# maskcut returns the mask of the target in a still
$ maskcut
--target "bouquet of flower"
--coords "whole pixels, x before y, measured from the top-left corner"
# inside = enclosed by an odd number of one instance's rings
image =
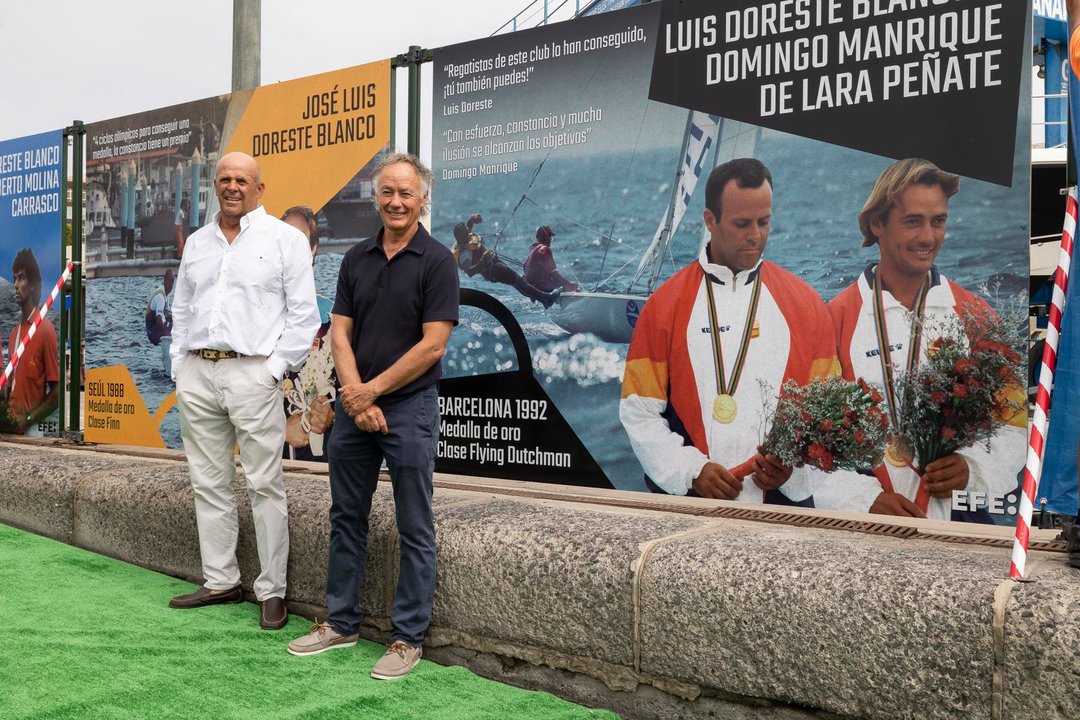
[[[926,356],[916,369],[899,375],[898,394],[901,400],[898,420],[903,434],[912,444],[920,467],[960,449],[990,442],[990,438],[1017,413],[1025,411],[1023,403],[1009,397],[1010,389],[1024,386],[1021,355],[1012,345],[1013,341],[1007,324],[990,311],[976,312],[968,311],[944,324],[940,334],[928,343]]]
[[[874,467],[882,461],[889,421],[887,412],[882,407],[882,395],[862,380],[851,382],[838,377],[813,380],[801,386],[790,380],[784,384],[761,449],[761,453],[775,455],[788,467],[811,465],[827,472],[837,469],[855,470]],[[730,470],[738,477],[744,477],[752,471],[753,459]]]
[[[0,397],[0,430],[7,432],[16,432],[19,428],[19,419],[17,415],[15,407],[11,405],[8,399],[4,397]]]
[[[322,455],[322,434],[312,433],[307,413],[318,397],[327,397],[332,401],[335,396],[336,378],[330,344],[324,341],[318,343],[318,347],[313,347],[299,372],[288,377],[283,384],[283,392],[288,403],[288,411],[290,415],[304,414],[300,424],[305,432],[309,433],[309,443],[314,454]]]
[[[318,347],[312,349],[298,374],[300,383],[309,402],[320,396],[333,396],[335,391],[336,377],[331,350],[329,343],[324,341]]]

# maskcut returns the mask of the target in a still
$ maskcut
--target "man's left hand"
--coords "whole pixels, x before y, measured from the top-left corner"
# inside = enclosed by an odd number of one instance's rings
[[[369,383],[360,382],[341,387],[340,398],[344,404],[344,408],[349,415],[355,417],[366,410],[373,405],[378,396]]]
[[[758,488],[766,492],[777,489],[787,482],[792,473],[792,468],[784,465],[777,456],[761,454],[760,449],[753,459],[753,481]]]
[[[935,498],[949,498],[954,490],[965,490],[969,481],[969,468],[966,460],[961,456],[953,453],[928,464],[925,468],[922,478],[930,495]]]

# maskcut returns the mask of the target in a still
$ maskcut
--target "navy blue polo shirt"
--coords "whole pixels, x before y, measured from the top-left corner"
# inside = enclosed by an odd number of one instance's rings
[[[354,323],[352,346],[361,380],[367,383],[387,369],[421,340],[423,323],[441,321],[458,322],[459,290],[457,268],[450,250],[434,239],[421,224],[411,241],[388,262],[382,248],[383,229],[374,237],[357,244],[346,253],[341,264],[333,313],[352,318]],[[434,384],[442,375],[441,362],[437,362],[418,378],[387,396],[392,397],[408,395]]]

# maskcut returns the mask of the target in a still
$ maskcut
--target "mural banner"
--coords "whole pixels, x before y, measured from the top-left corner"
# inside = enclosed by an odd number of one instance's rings
[[[0,336],[3,340],[3,361],[5,366],[29,332],[41,304],[61,275],[63,215],[61,202],[62,131],[53,131],[0,142]],[[11,379],[0,395],[0,430],[31,435],[54,435],[58,433],[59,345],[56,329],[58,313],[54,310],[45,317],[25,349]]]
[[[1026,442],[1018,326],[1027,319],[1030,84],[1024,56],[1026,8],[1015,19],[1003,3],[867,3],[762,2],[654,3],[444,48],[435,53],[432,109],[433,234],[452,249],[471,298],[444,361],[441,469],[453,472],[845,510],[1012,524]],[[826,88],[833,100],[787,112],[761,101],[764,86],[787,79]],[[730,80],[723,73],[728,52],[735,52],[745,72]],[[938,53],[940,74],[931,78],[922,65],[924,53]],[[871,77],[869,93],[858,90],[863,69]],[[874,445],[876,459],[858,455]]]
[[[87,275],[86,358],[88,376],[86,439],[95,442],[181,447],[179,421],[169,359],[172,287],[187,235],[212,220],[219,204],[212,185],[216,161],[227,152],[242,151],[257,158],[266,188],[261,204],[277,217],[299,206],[313,213],[316,287],[324,296],[333,296],[341,254],[379,227],[370,198],[369,169],[390,141],[390,64],[387,60],[95,123],[87,127]],[[295,423],[325,390],[326,383],[306,385],[295,373],[284,380],[286,411]],[[325,320],[312,354],[328,356],[329,300],[320,301]],[[305,431],[285,453],[309,457],[309,437]]]

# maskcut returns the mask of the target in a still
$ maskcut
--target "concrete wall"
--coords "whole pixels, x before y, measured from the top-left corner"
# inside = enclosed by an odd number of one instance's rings
[[[438,488],[435,499],[440,568],[427,657],[467,665],[482,674],[614,710],[625,717],[850,718],[1080,718],[1080,572],[1067,567],[1062,553],[1032,553],[1027,584],[1007,580],[1008,550],[567,502]],[[198,578],[200,571],[191,488],[182,461],[0,443],[0,521],[179,577]],[[290,531],[289,599],[294,608],[320,613],[324,601],[329,495],[325,476],[289,473]],[[372,508],[369,568],[361,594],[373,637],[384,637],[398,560],[391,490],[383,483]],[[237,486],[241,512],[240,562],[246,586],[258,572],[247,495]]]

